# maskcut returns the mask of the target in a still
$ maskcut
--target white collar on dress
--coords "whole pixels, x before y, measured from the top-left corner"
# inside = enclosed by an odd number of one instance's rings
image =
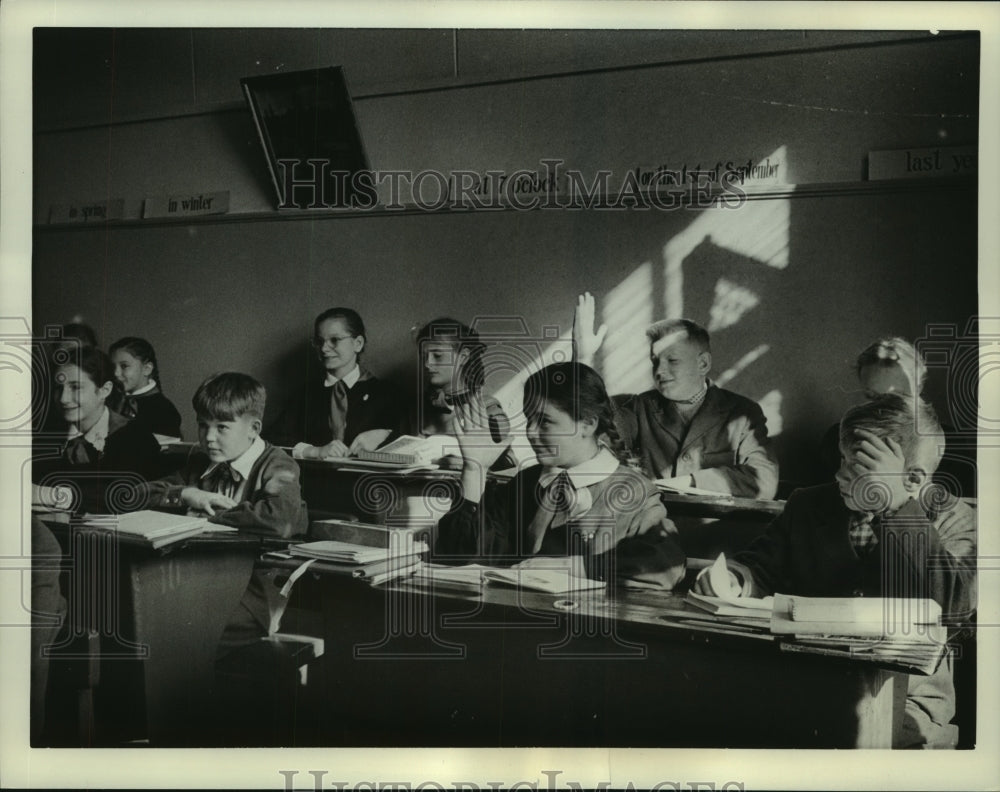
[[[148,392],[156,388],[157,386],[157,382],[151,379],[146,385],[127,393],[126,395],[131,396],[138,396]]]
[[[82,434],[85,441],[91,445],[98,451],[103,451],[106,439],[109,432],[109,426],[110,414],[109,409],[105,406],[99,419],[86,433],[81,433],[77,424],[70,425],[67,437],[67,442],[71,441]]]
[[[346,387],[350,389],[356,384],[360,377],[360,368],[357,363],[352,370],[342,378],[338,378],[331,373],[327,372],[324,383],[324,387],[333,387],[339,379],[342,379]]]

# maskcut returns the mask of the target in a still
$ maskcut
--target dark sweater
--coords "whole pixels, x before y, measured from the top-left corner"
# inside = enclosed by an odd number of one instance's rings
[[[109,411],[109,425],[104,447],[100,452],[90,444],[86,443],[87,463],[72,459],[66,448],[47,456],[44,451],[38,451],[33,462],[32,479],[36,485],[53,486],[64,483],[78,491],[80,496],[74,502],[74,510],[93,513],[125,512],[144,508],[143,487],[145,481],[156,476],[160,463],[160,447],[148,428],[113,411]]]
[[[268,427],[264,434],[271,443],[289,447],[303,441],[317,447],[331,443],[333,438],[330,422],[331,390],[320,380],[306,386],[287,404],[282,412]],[[359,434],[373,429],[387,429],[398,435],[402,424],[403,414],[392,391],[386,384],[365,371],[360,378],[348,391],[348,407],[343,441],[348,447]]]
[[[173,404],[157,387],[155,389],[140,395],[127,395],[124,400],[125,405],[134,404],[135,412],[134,420],[138,423],[147,427],[152,433],[172,437],[181,438],[181,415]]]

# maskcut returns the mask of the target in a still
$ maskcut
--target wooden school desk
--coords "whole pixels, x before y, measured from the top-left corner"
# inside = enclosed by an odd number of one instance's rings
[[[157,551],[144,543],[113,536],[109,532],[62,524],[51,525],[67,557],[68,573],[63,575],[63,593],[67,601],[66,625],[52,650],[52,674],[48,693],[63,721],[48,724],[52,743],[85,747],[148,739],[150,745],[198,745],[205,739],[197,730],[204,724],[213,683],[215,656],[220,636],[246,587],[260,546],[257,539],[226,536],[190,539]],[[76,716],[78,724],[65,722]]]
[[[728,555],[746,548],[784,508],[785,500],[768,500],[731,496],[715,497],[680,493],[661,490],[660,495],[669,516],[678,529],[680,541],[689,557],[715,558],[720,552]]]
[[[322,610],[326,652],[310,670],[311,712],[303,712],[293,739],[298,745],[511,747],[526,746],[710,747],[890,747],[894,725],[901,719],[907,678],[899,669],[878,667],[863,661],[786,652],[772,635],[678,620],[679,596],[621,592],[616,596],[555,596],[487,586],[481,598],[427,592],[404,582],[377,588],[339,574],[308,571],[298,582],[297,598]]]

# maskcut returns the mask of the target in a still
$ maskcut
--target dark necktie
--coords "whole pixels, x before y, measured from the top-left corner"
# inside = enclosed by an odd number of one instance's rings
[[[241,474],[234,470],[228,462],[218,464],[206,478],[205,484],[207,484],[206,490],[234,498],[236,493],[243,478]]]
[[[338,380],[331,388],[330,417],[330,423],[333,439],[343,441],[345,435],[348,406],[348,389],[343,380]]]
[[[70,463],[76,465],[87,465],[96,463],[100,456],[99,452],[90,443],[86,441],[83,435],[77,435],[66,443],[63,454]]]
[[[566,471],[562,471],[553,481],[541,496],[538,510],[532,519],[529,529],[529,535],[532,541],[531,554],[537,554],[541,548],[548,532],[565,525],[572,507],[575,502],[575,490]]]
[[[128,418],[135,418],[138,413],[138,398],[133,396],[125,396],[120,407],[121,414]]]

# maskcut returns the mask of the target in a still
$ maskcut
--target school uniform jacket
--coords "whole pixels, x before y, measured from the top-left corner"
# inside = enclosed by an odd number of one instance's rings
[[[297,394],[282,413],[268,428],[266,435],[275,444],[291,447],[302,441],[314,446],[324,446],[333,440],[330,418],[331,388],[324,385],[324,379],[309,384]],[[343,442],[349,446],[360,433],[375,429],[390,429],[394,435],[399,433],[403,418],[396,398],[388,385],[362,369],[360,378],[347,392],[348,405]]]
[[[544,470],[542,465],[520,470],[508,484],[488,489],[480,505],[462,498],[439,522],[435,551],[436,559],[443,562],[466,562],[478,560],[509,566],[534,555],[582,555],[588,577],[622,584],[671,588],[684,576],[685,557],[677,541],[676,527],[666,517],[666,512],[653,485],[637,471],[618,465],[610,475],[587,487],[592,505],[588,510],[557,528],[549,528],[542,537],[533,533],[534,518],[542,506],[544,491],[539,482]]]
[[[73,454],[70,445],[66,445],[58,457],[44,457],[40,451],[33,461],[32,479],[34,483],[52,487],[64,481],[79,492],[79,500],[73,507],[78,511],[93,513],[120,513],[143,508],[145,482],[157,475],[161,461],[160,447],[150,431],[141,425],[109,409],[108,430],[103,449],[99,451],[87,441],[82,442],[87,461]]]
[[[975,607],[976,552],[968,547],[975,544],[975,522],[943,536],[933,527],[931,517],[916,499],[908,502],[894,514],[875,521],[872,528],[878,541],[873,548],[859,556],[852,546],[848,532],[852,514],[845,505],[836,483],[796,490],[788,500],[784,510],[747,550],[734,554],[733,560],[750,571],[753,597],[779,593],[821,597],[929,597],[940,603],[945,621],[967,618]],[[954,714],[954,690],[949,659],[931,676],[911,675],[901,747],[920,743],[941,748],[953,741],[953,727],[947,726]],[[891,571],[890,580],[883,570]]]
[[[778,482],[778,465],[768,445],[766,419],[757,403],[735,393],[710,385],[700,407],[686,428],[675,406],[654,389],[634,396],[615,397],[618,414],[616,422],[624,442],[639,456],[644,471],[653,478],[693,475],[695,487],[741,496],[768,499],[776,494]]]
[[[249,470],[242,501],[232,508],[217,512],[209,518],[210,522],[236,527],[245,532],[274,537],[286,538],[305,533],[308,526],[306,505],[301,496],[298,464],[277,446],[265,444],[265,450]],[[186,487],[207,488],[206,480],[201,477],[212,463],[206,454],[197,449],[190,454],[184,467],[171,475],[148,484],[148,503],[151,508],[172,509],[184,508],[179,494]]]

